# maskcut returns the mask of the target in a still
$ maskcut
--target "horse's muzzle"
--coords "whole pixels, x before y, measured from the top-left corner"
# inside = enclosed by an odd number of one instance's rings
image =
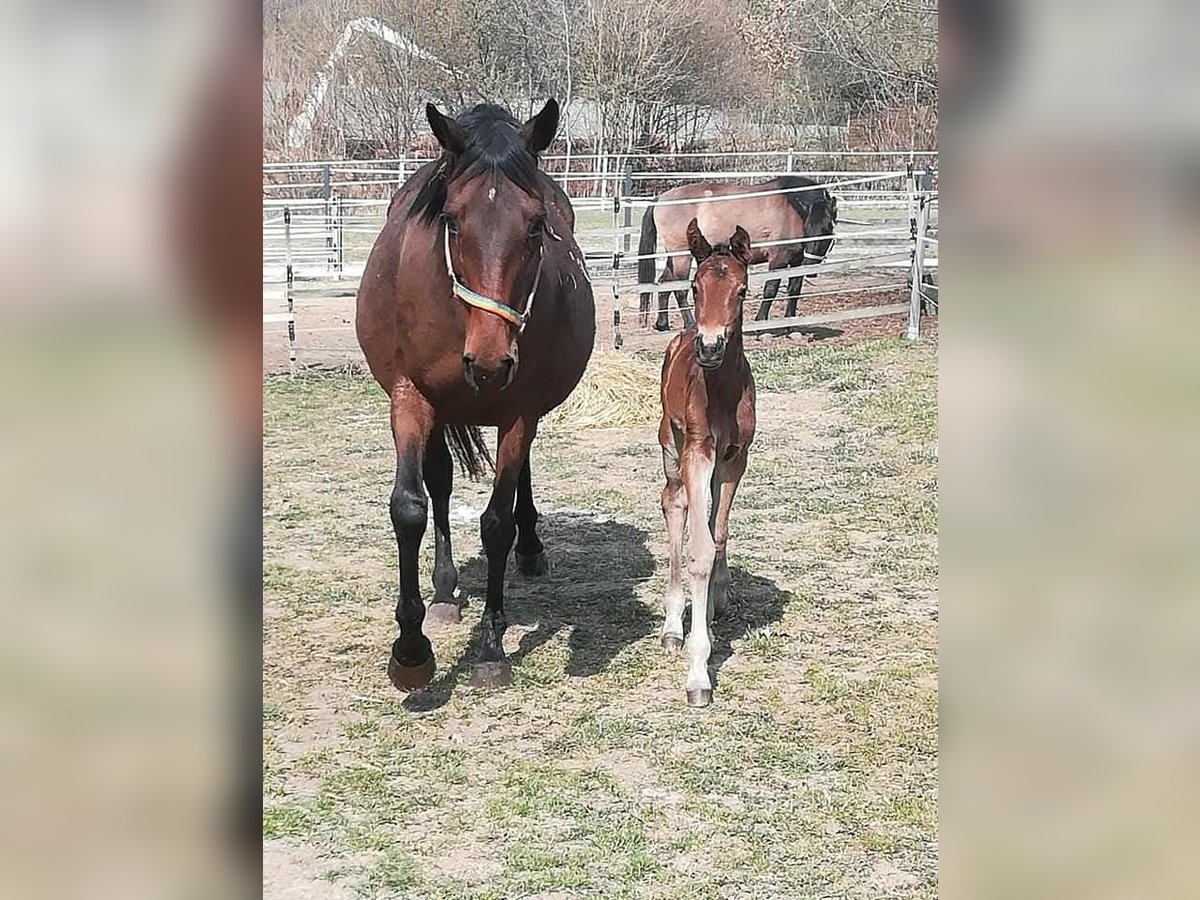
[[[516,373],[516,358],[509,354],[501,356],[495,368],[480,365],[473,354],[467,352],[463,357],[464,377],[468,384],[477,392],[485,388],[497,387],[502,390],[508,387]]]

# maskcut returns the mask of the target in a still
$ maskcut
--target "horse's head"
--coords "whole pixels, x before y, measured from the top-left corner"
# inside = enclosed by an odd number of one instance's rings
[[[804,238],[815,238],[829,236],[826,240],[807,241],[802,244],[804,264],[809,265],[822,262],[832,247],[834,227],[837,221],[837,199],[829,194],[826,189],[820,191],[802,192],[797,195],[797,200],[804,222]]]
[[[701,232],[697,219],[693,218],[687,227],[688,247],[699,265],[692,286],[692,293],[696,328],[695,345],[697,362],[704,368],[716,368],[724,361],[727,346],[741,334],[743,305],[746,296],[748,269],[751,257],[749,234],[739,225],[726,243],[712,246]]]
[[[487,386],[507,387],[516,373],[519,362],[517,340],[529,315],[540,277],[544,251],[543,240],[555,236],[547,224],[547,212],[537,172],[537,156],[553,141],[559,118],[559,105],[551,98],[537,115],[523,125],[499,107],[481,104],[457,119],[442,115],[431,103],[425,108],[430,125],[444,152],[435,172],[415,199],[412,212],[439,226],[438,247],[445,255],[455,303],[466,303],[467,318],[462,356],[465,379],[477,390]]]

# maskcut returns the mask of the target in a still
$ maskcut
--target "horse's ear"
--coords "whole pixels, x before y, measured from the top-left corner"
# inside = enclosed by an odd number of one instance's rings
[[[735,257],[745,266],[750,265],[750,253],[751,247],[749,233],[739,224],[729,241],[730,250]]]
[[[697,218],[693,217],[687,227],[687,238],[690,251],[697,262],[701,262],[712,254],[712,248],[708,241],[702,233],[699,227]]]
[[[466,133],[462,126],[454,119],[439,112],[435,105],[427,102],[426,111],[426,116],[435,137],[444,150],[456,155],[462,153],[466,145]]]
[[[828,207],[831,217],[836,220],[837,214],[837,197],[830,195],[829,200]]]
[[[551,98],[546,103],[540,112],[524,124],[520,130],[520,138],[530,153],[536,157],[550,145],[554,138],[558,127],[560,111],[559,104],[555,99]]]

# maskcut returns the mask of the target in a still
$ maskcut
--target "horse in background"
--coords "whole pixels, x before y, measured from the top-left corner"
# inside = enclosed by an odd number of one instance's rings
[[[782,175],[774,179],[750,186],[703,182],[673,188],[659,196],[643,215],[639,248],[639,257],[660,252],[671,253],[660,277],[655,279],[656,260],[640,259],[638,265],[639,283],[687,280],[692,262],[683,248],[687,248],[687,225],[694,218],[703,232],[711,234],[730,234],[738,226],[744,227],[754,243],[807,238],[827,238],[808,242],[761,248],[752,251],[751,264],[767,262],[769,271],[822,262],[832,247],[837,215],[837,200],[824,187],[804,176]],[[767,319],[780,286],[780,278],[767,280],[757,319]],[[786,315],[795,316],[804,275],[789,277]],[[660,292],[655,330],[670,331],[668,306],[671,292]],[[686,328],[692,326],[693,316],[686,304],[686,291],[674,292]],[[702,199],[778,190],[789,192],[712,201]],[[640,309],[643,325],[648,318],[651,294],[641,293]],[[696,200],[692,203],[672,203],[664,205],[664,201]]]
[[[368,258],[357,298],[356,331],[371,373],[390,397],[390,417],[396,455],[396,474],[389,509],[399,551],[398,637],[393,644],[387,672],[395,687],[407,691],[424,687],[436,671],[433,649],[423,630],[424,621],[460,622],[461,611],[454,598],[458,575],[451,553],[449,514],[454,455],[470,474],[482,474],[489,457],[478,425],[498,426],[493,492],[481,519],[481,537],[487,560],[487,585],[473,683],[485,687],[508,684],[512,674],[502,643],[506,625],[503,591],[508,556],[515,539],[517,568],[528,576],[544,573],[548,565],[536,530],[538,515],[532,498],[530,452],[540,418],[565,400],[579,382],[593,349],[596,322],[593,295],[573,233],[574,215],[566,194],[538,168],[538,158],[555,137],[560,107],[551,99],[537,115],[523,124],[495,105],[479,105],[454,120],[428,104],[426,118],[442,150],[440,158],[419,168],[391,201],[386,222]],[[432,603],[426,611],[419,584],[419,554],[431,497],[435,538]]]
[[[735,493],[745,471],[756,424],[754,379],[743,351],[742,327],[748,268],[754,256],[748,233],[739,225],[725,244],[710,245],[694,217],[686,229],[689,250],[699,265],[692,286],[695,323],[672,339],[665,353],[661,385],[662,415],[659,432],[666,483],[662,493],[662,506],[669,538],[670,564],[662,639],[663,648],[674,651],[684,647],[682,616],[687,600],[682,579],[685,519],[687,524],[692,614],[690,634],[687,639],[688,669],[685,686],[688,705],[707,706],[713,698],[708,666],[712,643],[711,620],[727,610],[730,577],[727,560],[728,521]]]

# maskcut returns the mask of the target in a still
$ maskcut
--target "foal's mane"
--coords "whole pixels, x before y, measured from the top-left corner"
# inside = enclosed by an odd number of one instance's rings
[[[407,214],[408,218],[419,217],[423,223],[430,224],[442,213],[448,184],[460,178],[471,178],[481,174],[489,174],[494,178],[501,176],[531,196],[539,196],[537,159],[531,154],[519,137],[520,122],[504,109],[494,104],[479,104],[458,117],[457,121],[467,133],[467,142],[464,151],[456,155],[444,150],[438,164],[419,190]]]

